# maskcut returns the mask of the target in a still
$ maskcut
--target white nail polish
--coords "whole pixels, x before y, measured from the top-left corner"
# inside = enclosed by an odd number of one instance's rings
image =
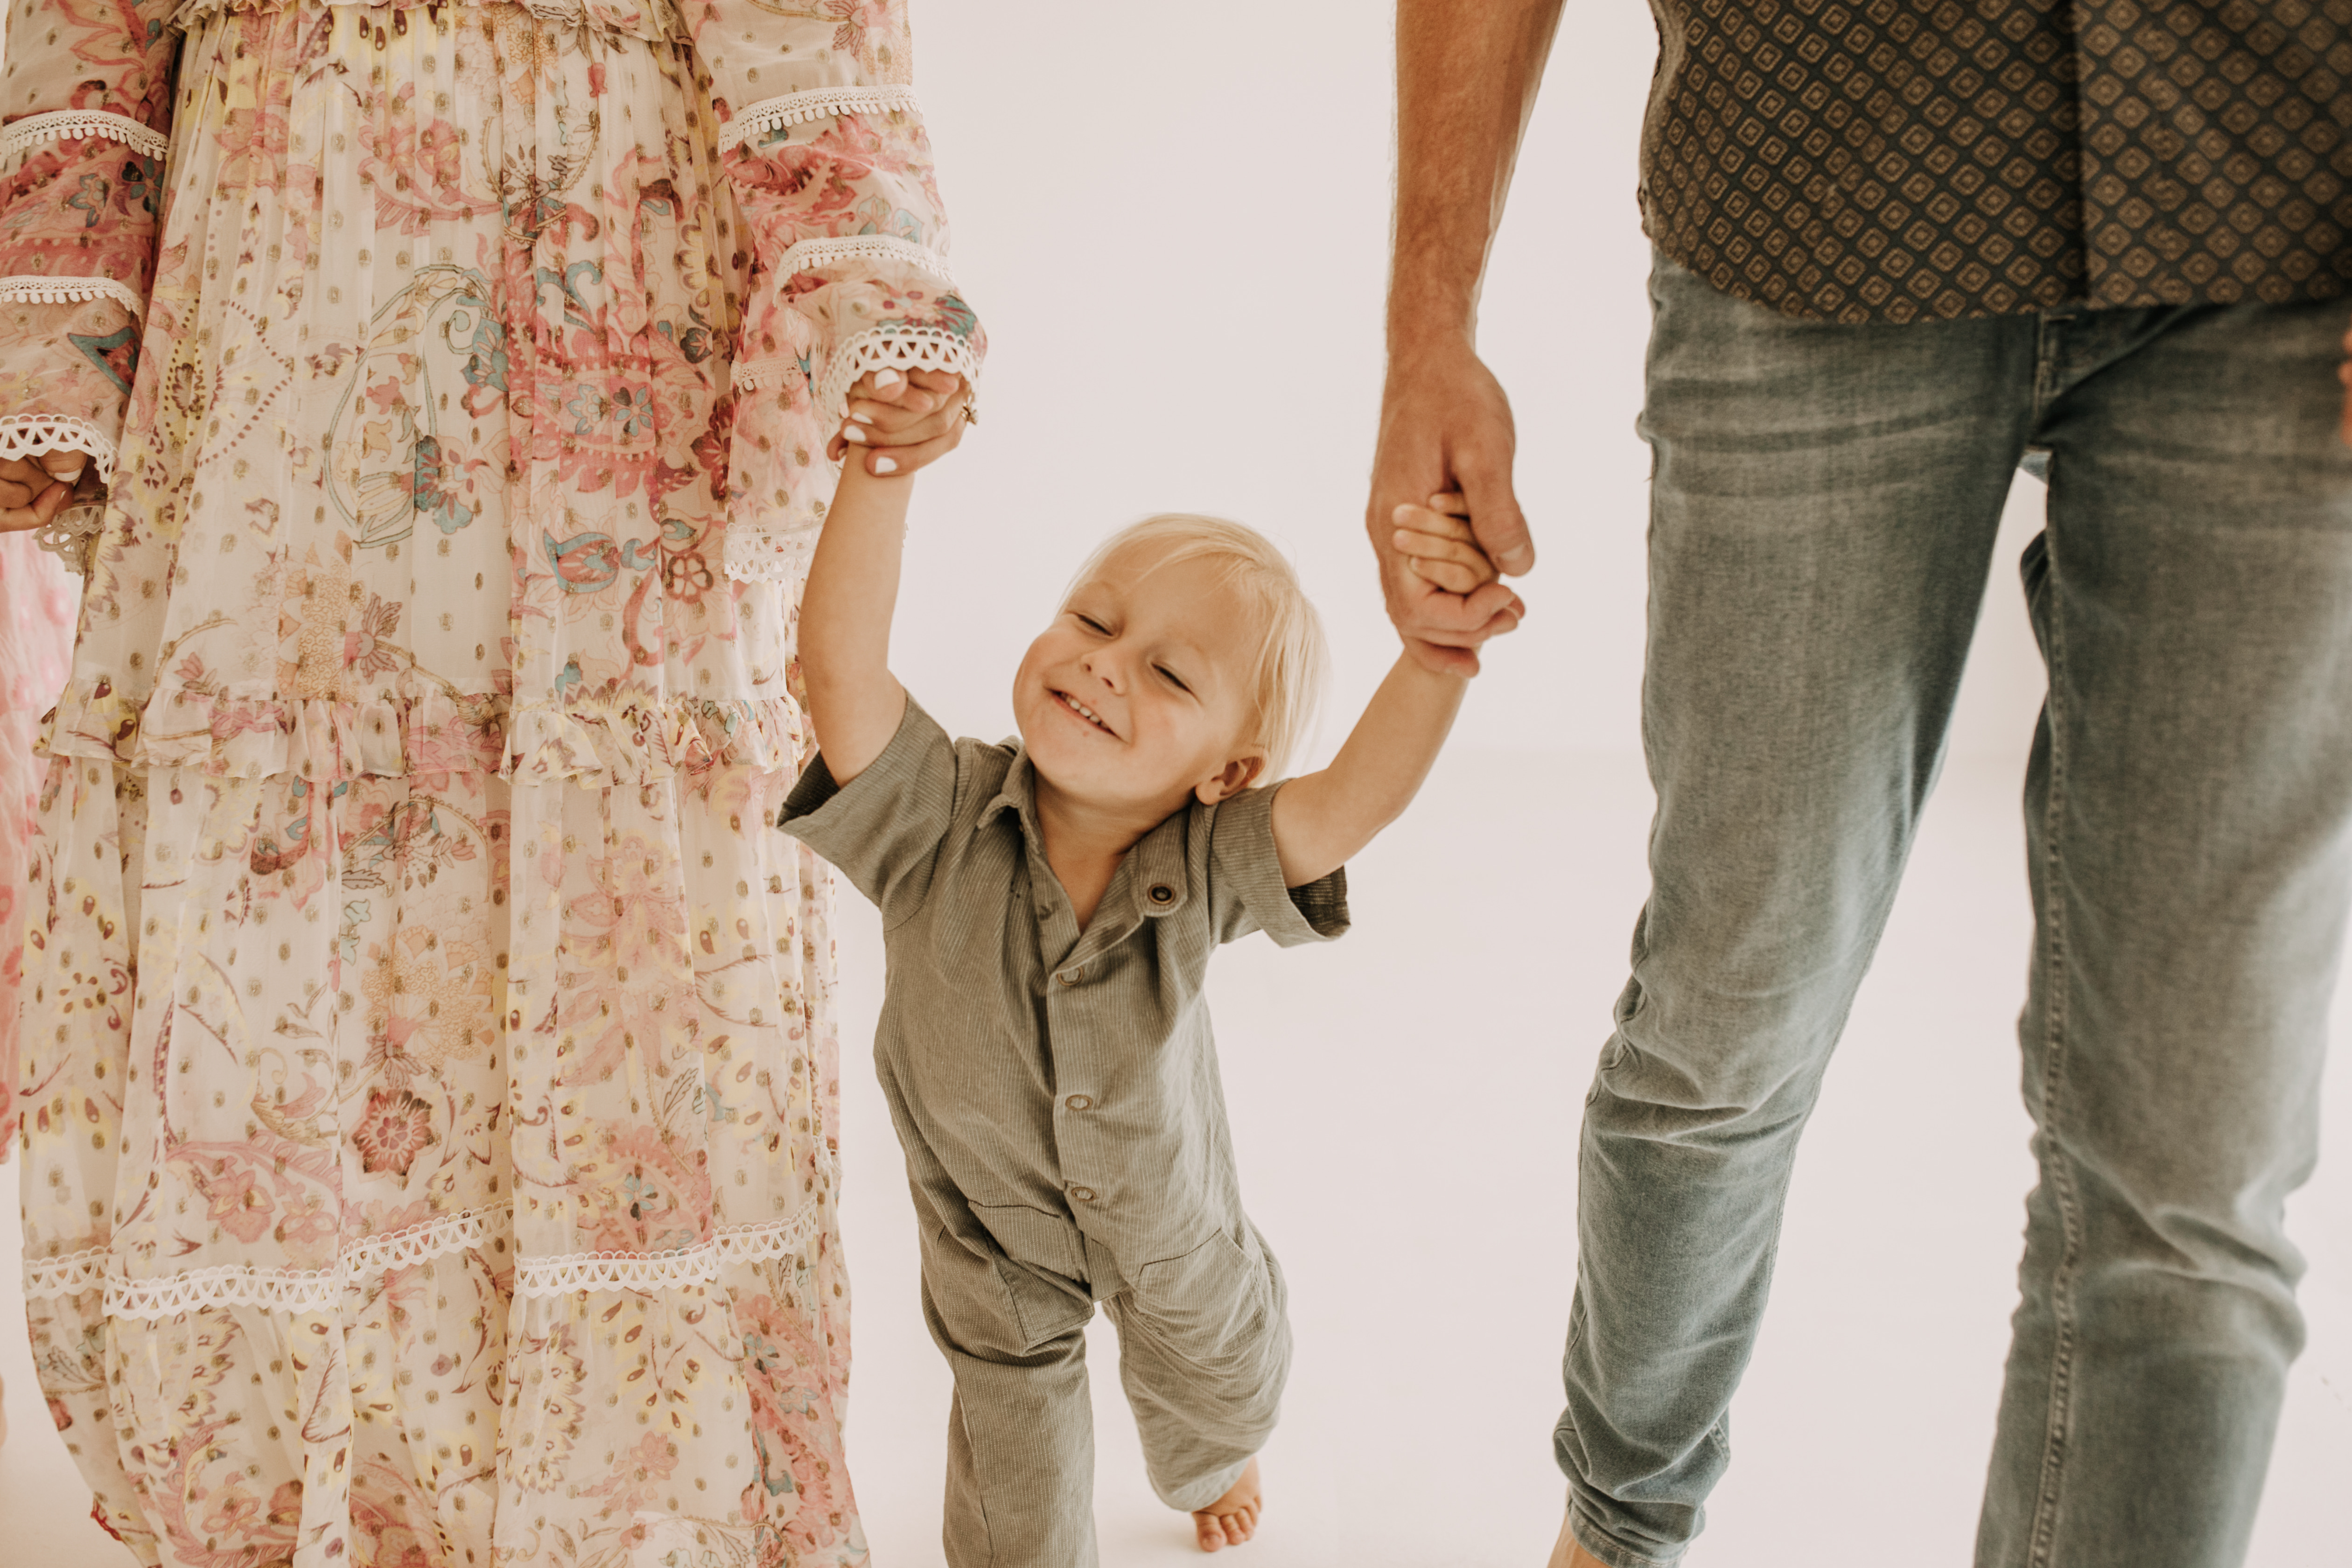
[[[51,478],[55,482],[70,486],[77,483],[84,471],[84,468],[77,468],[68,471],[52,474]]]
[[[843,433],[845,439],[854,443],[863,444],[867,439],[865,431],[857,426],[850,425],[845,426]]]
[[[884,369],[877,372],[875,377],[875,384],[877,388],[887,388],[899,384],[903,378],[900,373],[893,369]]]
[[[897,471],[898,466],[894,459],[887,456],[881,456],[874,459],[873,471],[877,474],[888,474]]]

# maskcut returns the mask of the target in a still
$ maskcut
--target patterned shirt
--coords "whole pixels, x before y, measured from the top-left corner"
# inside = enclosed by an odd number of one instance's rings
[[[836,785],[819,755],[787,798],[779,825],[826,858],[881,910],[888,968],[875,1057],[919,1201],[951,1232],[1102,1299],[1150,1264],[1187,1255],[1217,1230],[1236,1231],[1241,1213],[1202,982],[1215,946],[1263,929],[1283,946],[1337,937],[1348,928],[1345,871],[1286,890],[1270,826],[1276,785],[1177,812],[1129,849],[1084,930],[1045,858],[1025,750],[950,737],[913,700],[885,752],[846,785]],[[1023,1311],[1056,1312],[1055,1300],[1023,1301],[1018,1276],[1012,1284]]]
[[[1654,0],[1662,47],[1643,140],[1643,229],[1667,256],[1731,293],[1799,316],[1852,323],[2011,314],[2080,301],[2101,307],[2312,300],[2343,294],[2352,275],[2352,0]]]

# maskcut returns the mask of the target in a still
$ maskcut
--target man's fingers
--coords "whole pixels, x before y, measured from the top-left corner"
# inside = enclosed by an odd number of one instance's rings
[[[1481,546],[1504,574],[1519,574],[1532,568],[1536,555],[1528,526],[1512,488],[1507,455],[1501,462],[1457,458],[1457,477],[1468,503],[1470,523]]]

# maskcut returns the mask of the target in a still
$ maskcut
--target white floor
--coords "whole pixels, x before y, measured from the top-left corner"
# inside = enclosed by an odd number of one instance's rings
[[[1464,753],[1448,759],[1422,805],[1355,868],[1356,932],[1330,948],[1282,953],[1257,941],[1223,954],[1214,984],[1223,1064],[1251,1206],[1288,1268],[1299,1353],[1283,1428],[1266,1457],[1271,1510],[1242,1568],[1539,1564],[1559,1517],[1548,1440],[1571,1266],[1572,1136],[1581,1093],[1621,974],[1626,922],[1641,894],[1644,781],[1624,762]],[[1956,763],[1932,807],[1909,881],[1805,1147],[1768,1328],[1737,1408],[1734,1463],[1694,1565],[1965,1564],[1997,1387],[2027,1167],[2011,1030],[2027,932],[2011,767],[1996,760]],[[848,1241],[859,1297],[851,1459],[877,1565],[936,1564],[945,1380],[916,1313],[910,1218],[891,1134],[859,1047],[847,1078]],[[2344,1480],[2352,1462],[2352,1078],[2339,1070],[2330,1089],[2328,1154],[2294,1215],[2313,1267],[2304,1291],[2313,1337],[2296,1373],[2252,1563],[2288,1568],[2340,1550]],[[80,1515],[88,1503],[37,1402],[15,1299],[0,1305],[0,1359],[13,1436],[0,1454],[0,1566],[79,1568],[125,1561]],[[1100,1378],[1098,1514],[1107,1563],[1191,1561],[1181,1524],[1150,1498],[1113,1379]],[[847,1033],[863,1038],[876,1008],[879,934],[867,910],[845,902]],[[0,1279],[16,1278],[14,1226],[1,1226]],[[15,1210],[15,1163],[0,1169],[0,1205]]]

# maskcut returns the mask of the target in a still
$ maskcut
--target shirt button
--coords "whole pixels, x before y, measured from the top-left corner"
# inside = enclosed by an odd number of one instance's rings
[[[1153,904],[1165,905],[1172,901],[1175,896],[1172,888],[1165,884],[1159,884],[1150,888],[1149,896]]]
[[[1074,1186],[1069,1189],[1069,1195],[1074,1201],[1081,1203],[1092,1203],[1097,1195],[1092,1189],[1083,1186]]]
[[[1059,984],[1066,987],[1075,986],[1084,978],[1084,968],[1077,968],[1058,973],[1056,978]]]
[[[1084,1111],[1091,1109],[1093,1102],[1090,1097],[1083,1094],[1074,1094],[1066,1099],[1066,1106],[1070,1110],[1076,1111]]]

